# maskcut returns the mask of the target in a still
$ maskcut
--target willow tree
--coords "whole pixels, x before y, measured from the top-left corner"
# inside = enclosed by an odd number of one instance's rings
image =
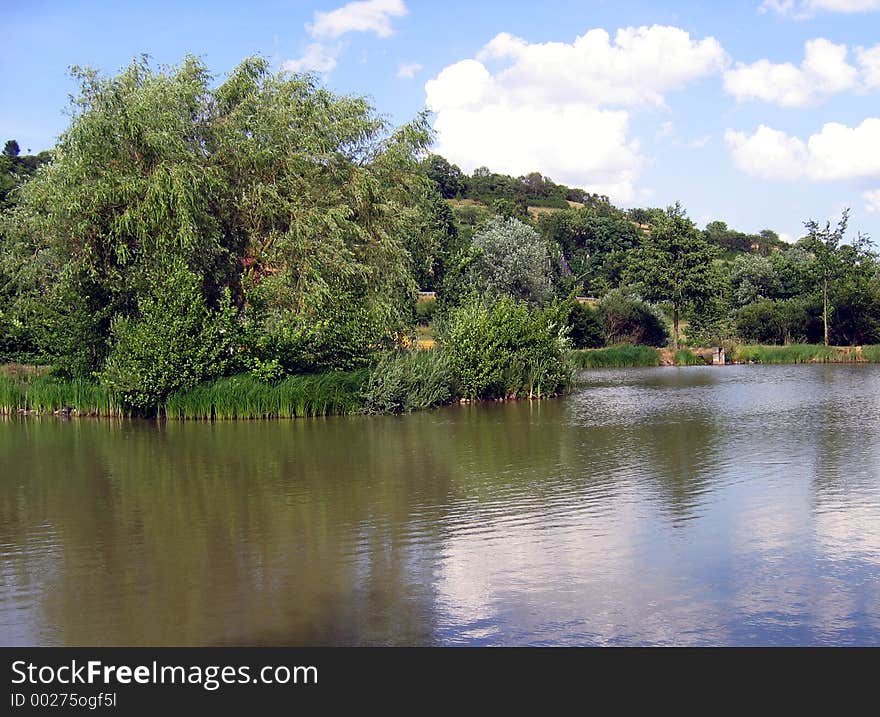
[[[118,317],[138,318],[139,299],[161,284],[167,266],[183,267],[198,276],[207,305],[217,309],[228,289],[241,311],[252,304],[262,332],[278,329],[301,337],[343,321],[375,327],[383,336],[393,333],[405,316],[404,299],[413,289],[404,237],[425,218],[421,199],[428,184],[416,161],[430,137],[424,117],[393,131],[364,98],[334,95],[310,76],[272,73],[263,58],[248,58],[218,85],[200,61],[189,56],[179,66],[154,68],[142,57],[116,76],[106,77],[91,69],[73,68],[81,90],[72,101],[70,126],[61,136],[50,164],[22,189],[19,206],[10,214],[4,264],[15,269],[20,290],[44,306],[45,342],[56,355],[69,353],[76,344],[92,346],[69,373],[98,372],[113,343],[110,327]],[[373,336],[359,348],[376,344]]]
[[[673,347],[676,351],[679,346],[679,328],[681,313],[685,308],[701,304],[712,294],[715,275],[711,267],[716,252],[706,241],[686,214],[680,204],[676,203],[661,216],[657,217],[642,245],[633,253],[629,270],[629,278],[637,284],[643,296],[650,300],[670,303],[673,313]]]

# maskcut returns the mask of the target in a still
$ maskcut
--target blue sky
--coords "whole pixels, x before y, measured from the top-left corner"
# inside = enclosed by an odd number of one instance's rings
[[[76,88],[66,71],[74,63],[114,73],[141,52],[172,65],[188,53],[201,56],[219,78],[248,54],[263,53],[278,69],[318,71],[335,91],[367,95],[395,123],[405,122],[427,105],[438,133],[437,149],[468,172],[480,165],[515,174],[538,170],[558,181],[606,193],[623,206],[662,206],[680,200],[700,225],[717,218],[748,232],[768,227],[796,239],[805,219],[835,219],[844,205],[852,208],[851,228],[880,236],[880,0],[747,0],[740,2],[479,2],[408,0],[228,2],[50,2],[14,0],[4,8],[7,31],[0,53],[0,134],[34,151],[49,148],[66,125],[66,99]]]

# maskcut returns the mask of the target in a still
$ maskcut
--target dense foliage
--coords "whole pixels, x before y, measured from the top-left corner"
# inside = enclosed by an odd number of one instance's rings
[[[568,382],[569,374],[565,356],[568,345],[563,307],[554,305],[544,309],[534,309],[507,296],[488,306],[476,300],[452,311],[443,330],[442,340],[462,397],[485,398],[553,395],[562,391]]]
[[[51,403],[63,395],[121,410],[203,417],[318,414],[331,411],[400,412],[466,399],[555,395],[568,384],[568,348],[606,348],[623,360],[629,345],[641,345],[642,357],[670,342],[679,364],[702,360],[679,347],[741,342],[861,345],[880,343],[880,266],[867,236],[847,236],[848,212],[836,224],[807,221],[803,239],[787,245],[771,230],[741,232],[715,220],[699,231],[682,207],[618,209],[604,196],[559,184],[537,172],[514,177],[479,168],[469,175],[439,155],[426,153],[432,137],[424,115],[395,130],[364,98],[334,94],[308,75],[272,73],[264,59],[250,57],[219,82],[198,59],[187,57],[179,67],[157,68],[140,59],[113,77],[74,67],[81,89],[72,102],[70,125],[50,152],[24,156],[15,140],[6,141],[0,163],[0,360],[51,364],[52,375],[35,383]],[[410,349],[416,335],[426,338],[423,351]],[[238,408],[223,402],[224,391],[241,402]]]

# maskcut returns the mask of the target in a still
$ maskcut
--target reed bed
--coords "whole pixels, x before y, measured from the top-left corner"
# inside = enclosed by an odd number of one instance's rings
[[[689,366],[706,365],[704,358],[694,353],[687,349],[680,349],[674,353],[674,364],[677,366]]]
[[[781,364],[821,363],[855,363],[863,361],[865,353],[864,349],[860,352],[856,347],[838,347],[813,344],[792,344],[787,346],[757,345],[742,345],[737,347],[734,352],[734,360],[742,363]]]
[[[187,390],[177,392],[168,397],[164,406],[165,417],[171,419],[211,420],[288,418],[339,415],[355,412],[360,406],[361,390],[367,379],[367,371],[333,372],[323,374],[291,376],[277,383],[266,383],[246,374],[206,382]]]
[[[0,413],[7,415],[20,412],[49,413],[67,413],[96,416],[125,416],[130,414],[109,390],[98,384],[80,380],[69,381],[52,376],[33,373],[0,374]]]
[[[866,345],[861,348],[861,357],[863,361],[871,363],[880,363],[880,345]]]
[[[572,364],[579,369],[608,368],[623,368],[659,366],[661,362],[660,353],[656,348],[642,345],[627,345],[622,344],[600,349],[589,349],[572,351],[570,356]]]

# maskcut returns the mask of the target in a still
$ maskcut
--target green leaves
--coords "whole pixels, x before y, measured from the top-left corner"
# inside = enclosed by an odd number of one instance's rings
[[[237,354],[241,341],[237,313],[226,291],[217,310],[209,309],[202,295],[199,277],[176,261],[159,277],[150,293],[139,300],[137,318],[118,316],[112,323],[113,348],[107,359],[101,378],[104,384],[122,396],[127,405],[144,410],[155,408],[174,390],[192,388],[200,381],[225,375],[238,366]]]
[[[471,398],[537,397],[559,393],[567,384],[570,376],[565,356],[568,347],[565,305],[553,305],[541,311],[505,296],[490,308],[478,302],[472,302],[452,311],[441,336],[441,350],[447,354],[462,397]]]
[[[473,266],[471,279],[479,292],[491,300],[506,296],[540,305],[547,299],[550,292],[548,254],[545,241],[529,226],[514,218],[493,218],[473,239],[473,247],[479,254]]]

